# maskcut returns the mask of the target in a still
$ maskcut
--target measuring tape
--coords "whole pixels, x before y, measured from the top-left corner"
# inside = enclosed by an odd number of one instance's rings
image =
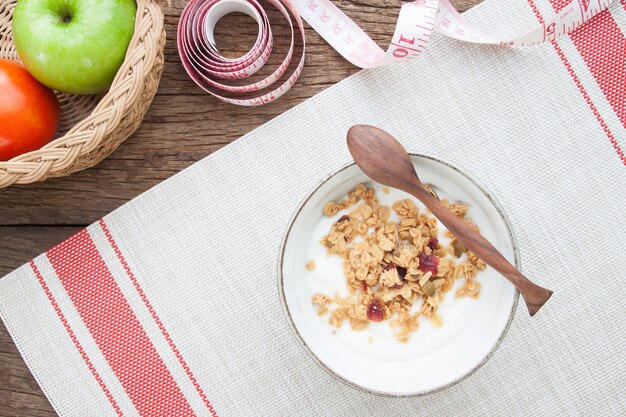
[[[305,57],[305,36],[303,19],[350,63],[362,68],[367,68],[400,63],[414,59],[424,51],[433,32],[437,31],[452,38],[471,43],[516,46],[536,45],[554,40],[560,36],[571,32],[608,7],[614,0],[573,0],[552,19],[524,35],[508,40],[498,39],[478,29],[463,17],[448,0],[418,0],[404,4],[401,8],[392,41],[385,52],[355,23],[328,0],[265,0],[280,12],[288,22],[291,33],[291,42],[287,53],[281,64],[271,74],[260,81],[244,84],[240,81],[259,71],[267,61],[272,51],[273,41],[272,32],[266,12],[257,0],[191,0],[184,9],[179,22],[177,41],[179,54],[184,67],[196,84],[219,99],[232,104],[248,106],[259,105],[276,100],[294,85],[303,69]],[[221,55],[215,41],[214,33],[215,25],[224,15],[236,12],[245,13],[258,23],[258,36],[251,50],[240,58],[227,58]],[[302,51],[294,70],[284,78],[293,59],[296,35],[301,39]],[[251,98],[235,98],[239,95],[255,96]]]

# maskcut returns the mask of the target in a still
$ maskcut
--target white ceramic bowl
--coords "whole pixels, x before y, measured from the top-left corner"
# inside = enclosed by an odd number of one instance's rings
[[[333,376],[354,387],[371,393],[394,396],[424,395],[450,386],[470,375],[488,360],[500,343],[512,321],[518,300],[518,293],[510,283],[491,268],[480,272],[477,279],[482,284],[481,295],[477,300],[466,298],[454,299],[454,288],[438,308],[445,324],[437,329],[427,320],[422,318],[417,332],[413,333],[407,345],[394,340],[389,322],[371,323],[365,331],[353,332],[347,322],[335,332],[327,322],[329,316],[319,317],[311,301],[312,295],[319,291],[331,295],[346,288],[338,257],[328,257],[319,241],[341,214],[329,219],[324,216],[323,207],[328,202],[342,199],[359,183],[383,188],[369,180],[356,165],[351,164],[338,170],[323,181],[305,198],[290,222],[280,249],[278,266],[279,294],[287,317],[299,342],[315,361]],[[422,181],[431,184],[441,198],[466,202],[470,207],[468,215],[480,228],[482,234],[519,268],[519,257],[516,242],[508,220],[499,204],[476,179],[459,167],[431,156],[413,154],[412,159]],[[399,196],[408,199],[408,195],[393,189],[392,195],[376,192],[382,203],[389,204]],[[317,265],[314,271],[307,271],[304,264],[313,259]]]

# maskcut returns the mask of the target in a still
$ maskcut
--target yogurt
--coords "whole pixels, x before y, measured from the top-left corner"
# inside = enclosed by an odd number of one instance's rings
[[[371,321],[366,329],[358,331],[352,330],[347,320],[333,333],[343,344],[356,353],[373,359],[387,361],[402,361],[425,355],[448,343],[471,318],[476,308],[476,300],[467,297],[455,298],[456,289],[464,284],[462,279],[456,281],[454,287],[446,294],[446,298],[439,306],[438,311],[443,320],[443,327],[435,328],[427,318],[420,317],[420,328],[411,334],[409,342],[403,343],[396,339],[389,320],[377,323]],[[333,223],[353,208],[351,207],[330,218],[323,216],[313,231],[307,250],[307,260],[315,263],[315,270],[306,272],[305,277],[311,297],[318,292],[332,297],[337,294],[344,297],[350,296],[342,269],[343,259],[336,255],[327,255],[327,249],[319,242],[331,229]],[[425,207],[418,201],[406,193],[393,189],[387,189],[379,185],[375,185],[376,195],[381,204],[391,207],[395,201],[410,198],[419,208],[421,212],[426,212]],[[451,240],[443,235],[445,229],[439,223],[437,239],[445,248]],[[317,318],[327,326],[331,326],[327,323],[329,314]],[[416,310],[421,307],[422,301],[418,300],[412,309]],[[392,209],[392,219],[398,221],[397,217]],[[480,273],[476,280],[481,281]]]

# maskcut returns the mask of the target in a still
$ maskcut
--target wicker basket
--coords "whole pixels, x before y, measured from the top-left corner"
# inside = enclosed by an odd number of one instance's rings
[[[137,13],[134,33],[128,48],[125,59],[108,92],[104,95],[86,96],[57,93],[61,106],[61,119],[57,138],[38,150],[21,155],[5,162],[0,161],[0,188],[15,184],[25,184],[68,175],[95,165],[111,153],[138,128],[157,90],[163,67],[163,52],[165,41],[162,10],[159,4],[152,0],[137,0]],[[0,58],[19,60],[12,38],[11,17],[17,0],[0,0]]]

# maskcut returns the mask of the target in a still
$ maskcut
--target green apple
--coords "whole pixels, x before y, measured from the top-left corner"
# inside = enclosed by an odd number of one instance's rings
[[[133,34],[136,11],[136,0],[18,0],[12,19],[12,27],[14,40],[18,54],[24,65],[31,74],[46,86],[64,92],[78,94],[93,94],[102,92],[108,89],[124,59],[127,48]]]

